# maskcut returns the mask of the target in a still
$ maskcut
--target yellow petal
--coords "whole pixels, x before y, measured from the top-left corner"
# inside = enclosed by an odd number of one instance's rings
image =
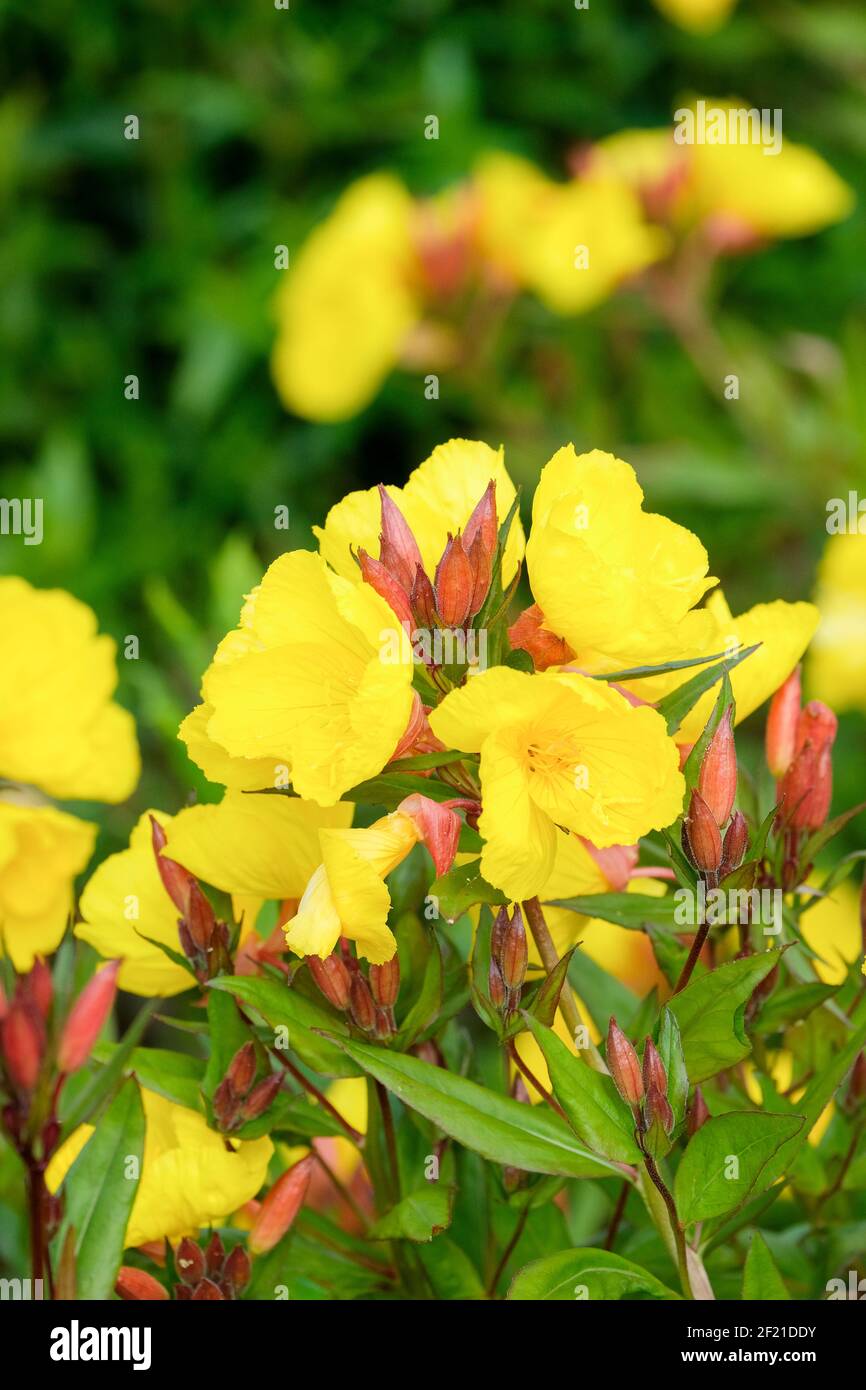
[[[50,806],[26,804],[23,800],[13,801],[11,792],[0,798],[0,955],[5,949],[19,973],[29,970],[36,955],[47,955],[57,947],[67,926],[72,908],[74,879],[85,867],[93,851],[98,828]]]
[[[287,762],[272,758],[252,759],[232,756],[208,735],[208,725],[213,713],[213,708],[205,703],[198,705],[182,722],[177,737],[186,744],[189,757],[204,773],[209,780],[233,789],[255,791],[268,787],[286,785],[289,772]]]

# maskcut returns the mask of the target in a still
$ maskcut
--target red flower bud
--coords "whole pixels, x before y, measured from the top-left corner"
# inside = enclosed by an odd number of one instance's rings
[[[397,1000],[400,984],[400,971],[399,958],[396,951],[392,958],[383,964],[371,965],[369,972],[369,983],[374,1001],[379,1007],[388,1009],[393,1007]]]
[[[644,1089],[640,1065],[634,1047],[616,1023],[615,1017],[611,1017],[607,1036],[606,1059],[608,1069],[621,1096],[630,1106],[640,1102],[644,1094]]]
[[[225,1251],[222,1240],[217,1232],[213,1232],[205,1251],[205,1262],[208,1275],[213,1279],[217,1279],[221,1276],[225,1255]]]
[[[801,684],[800,678],[799,665],[773,695],[767,719],[765,738],[765,749],[767,765],[775,778],[780,780],[792,762],[795,750],[797,728],[800,712]]]
[[[383,486],[378,485],[381,507],[381,524],[379,561],[393,576],[406,593],[411,593],[416,571],[419,566],[423,569],[422,558],[415,538],[401,511]]]
[[[206,953],[212,945],[216,924],[214,910],[196,879],[192,879],[189,886],[185,919],[193,944],[199,952]]]
[[[511,920],[502,938],[501,953],[498,962],[505,985],[511,990],[519,990],[524,982],[528,958],[527,942],[522,913],[519,906],[515,905]]]
[[[437,876],[441,876],[450,869],[457,854],[461,827],[460,819],[456,812],[448,806],[418,793],[412,793],[399,804],[398,810],[413,821],[422,840],[432,857]]]
[[[700,1087],[696,1085],[691,1105],[688,1110],[687,1123],[687,1133],[690,1138],[711,1118]]]
[[[720,876],[723,877],[740,866],[744,856],[749,839],[748,825],[741,811],[737,811],[734,815],[724,837],[722,862],[720,866]]]
[[[268,1109],[281,1089],[282,1081],[281,1074],[273,1073],[259,1082],[253,1089],[243,1104],[241,1110],[241,1114],[244,1121],[256,1119]]]
[[[218,1126],[222,1131],[226,1132],[237,1126],[240,1118],[240,1101],[233,1089],[229,1078],[225,1077],[215,1088],[212,1100],[214,1115]]]
[[[190,1237],[184,1237],[180,1242],[175,1253],[175,1265],[179,1278],[187,1285],[196,1286],[205,1275],[206,1268],[204,1255],[198,1245]]]
[[[5,1063],[10,1079],[17,1090],[24,1094],[30,1093],[36,1086],[39,1075],[44,1045],[44,1027],[35,1007],[27,999],[15,998],[12,1003],[2,1023],[2,1050]]]
[[[167,1301],[169,1297],[168,1291],[149,1273],[136,1267],[120,1266],[115,1285],[115,1291],[123,1301]]]
[[[488,979],[488,993],[491,1004],[498,1010],[504,1006],[507,995],[506,989],[499,966],[495,960],[491,958]]]
[[[21,982],[25,993],[32,1001],[42,1019],[47,1020],[51,1010],[53,999],[53,986],[51,972],[43,959],[37,957],[28,975],[24,977]]]
[[[705,751],[698,777],[697,788],[719,827],[723,826],[729,818],[735,798],[737,782],[737,761],[732,720],[733,716],[732,706],[727,707]]]
[[[645,1088],[649,1093],[651,1087],[655,1087],[663,1097],[667,1092],[667,1077],[665,1067],[657,1050],[651,1039],[646,1038],[642,1068],[642,1077]]]
[[[375,560],[363,549],[359,549],[358,558],[363,578],[390,606],[398,621],[412,626],[412,611],[408,593],[393,573],[380,560]]]
[[[705,873],[713,873],[718,870],[722,857],[722,844],[720,832],[715,817],[699,792],[695,790],[692,794],[689,809],[689,814],[684,823],[684,827],[691,859],[696,868]]]
[[[651,1130],[654,1124],[658,1123],[667,1137],[672,1131],[675,1123],[672,1109],[665,1095],[653,1084],[647,1090],[644,1114],[644,1127],[646,1131]]]
[[[832,747],[838,730],[838,721],[832,710],[821,701],[812,700],[801,711],[797,725],[795,753],[799,751],[808,744],[820,750],[825,747]]]
[[[371,1031],[375,1025],[376,1015],[376,1008],[366,979],[361,974],[352,974],[350,988],[350,1010],[352,1018],[356,1025],[364,1031]]]
[[[224,1301],[224,1295],[218,1286],[209,1279],[204,1277],[200,1282],[193,1293],[191,1301]]]
[[[236,1297],[241,1293],[250,1281],[252,1270],[251,1260],[243,1245],[236,1245],[225,1262],[223,1276],[222,1289],[230,1297]]]
[[[257,1214],[248,1238],[248,1250],[254,1255],[265,1253],[274,1247],[290,1229],[304,1201],[312,1174],[313,1158],[311,1154],[282,1174],[266,1196]]]
[[[98,971],[88,983],[72,1007],[64,1026],[58,1051],[58,1066],[61,1073],[68,1074],[75,1072],[89,1059],[94,1045],[112,1009],[117,991],[117,978],[121,962],[115,959]]]
[[[412,612],[419,627],[432,631],[437,625],[436,601],[433,587],[426,573],[419,563],[416,571],[410,594]]]
[[[463,532],[465,546],[469,551],[478,541],[491,562],[497,545],[498,535],[498,525],[496,505],[496,483],[492,478],[467,522]]]
[[[350,978],[348,969],[339,955],[333,954],[323,960],[316,956],[306,956],[306,963],[319,989],[332,1005],[343,1012],[349,1007],[350,989]]]
[[[163,855],[162,851],[168,841],[165,830],[154,816],[150,814],[152,845],[159,874],[164,887],[181,916],[186,916],[190,885],[194,880],[192,875],[178,863]]]
[[[449,534],[445,549],[436,570],[435,579],[436,609],[443,623],[449,627],[458,628],[463,626],[470,614],[474,588],[474,577],[472,565],[463,545],[460,535],[453,537]]]
[[[257,1066],[255,1046],[251,1040],[242,1045],[235,1054],[226,1073],[226,1077],[234,1094],[239,1097],[247,1095],[254,1080]]]

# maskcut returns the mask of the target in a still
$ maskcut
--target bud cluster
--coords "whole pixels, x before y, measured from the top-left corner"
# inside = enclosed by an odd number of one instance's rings
[[[228,1255],[219,1234],[214,1232],[204,1250],[191,1238],[183,1237],[173,1254],[178,1281],[173,1290],[176,1301],[234,1301],[241,1297],[250,1280],[252,1269],[251,1257],[242,1245],[236,1245]],[[125,1301],[167,1301],[169,1292],[154,1276],[136,1267],[122,1266],[114,1288],[118,1296]]]
[[[663,1157],[671,1147],[670,1137],[675,1127],[675,1117],[668,1098],[668,1080],[665,1067],[655,1045],[648,1036],[645,1040],[642,1064],[633,1045],[617,1024],[616,1019],[611,1016],[606,1047],[607,1067],[620,1095],[632,1110],[636,1121],[636,1139],[642,1151],[654,1158]]]
[[[348,954],[344,956],[335,952],[324,959],[314,956],[306,956],[306,963],[315,982],[323,995],[335,1008],[348,1013],[356,1027],[381,1039],[387,1039],[397,1031],[394,1010],[400,987],[400,966],[397,954],[384,963],[370,965],[368,975],[364,976],[357,958]]]
[[[401,511],[383,486],[379,487],[381,511],[380,554],[376,560],[362,548],[357,553],[363,578],[386,600],[401,624],[415,625],[431,631],[437,627],[460,629],[481,609],[490,588],[498,536],[495,483],[492,479],[461,533],[449,534],[432,583],[426,572],[416,539]]]
[[[823,826],[829,813],[832,794],[832,751],[838,726],[835,714],[822,701],[814,700],[801,707],[800,671],[798,667],[773,697],[766,728],[766,762],[777,780],[782,822],[792,831],[815,831]]]
[[[508,1021],[518,1008],[528,960],[528,946],[521,907],[515,903],[510,917],[506,906],[501,907],[495,919],[491,933],[490,964],[488,982],[488,991],[490,1002]]]
[[[272,1103],[281,1087],[282,1079],[278,1073],[270,1073],[256,1083],[257,1059],[255,1044],[248,1040],[235,1054],[223,1078],[216,1088],[213,1098],[214,1117],[221,1132],[229,1133],[263,1114]]]
[[[217,920],[212,906],[196,878],[178,863],[163,854],[167,838],[164,830],[155,817],[151,816],[152,845],[159,874],[164,887],[179,913],[178,924],[179,939],[184,954],[192,966],[200,984],[220,973],[230,973],[229,930],[226,923]]]

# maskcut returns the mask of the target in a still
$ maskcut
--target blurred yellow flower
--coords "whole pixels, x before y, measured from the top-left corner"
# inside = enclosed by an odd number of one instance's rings
[[[684,29],[697,34],[709,33],[721,27],[727,21],[738,0],[652,0],[656,7],[664,16]]]
[[[140,765],[133,719],[111,699],[117,682],[114,641],[98,632],[94,613],[63,590],[38,590],[17,576],[0,578],[0,907],[0,953],[5,947],[18,970],[28,970],[36,953],[47,954],[59,944],[73,904],[73,881],[91,856],[97,828],[51,806],[46,798],[121,801],[131,793],[139,777]]]
[[[429,718],[434,732],[447,746],[479,753],[484,808],[478,825],[485,842],[480,864],[485,878],[517,901],[543,891],[557,860],[557,826],[571,830],[601,847],[633,842],[651,829],[667,826],[680,812],[684,787],[675,746],[660,716],[646,707],[634,708],[615,690],[581,675],[549,672],[532,675],[497,666],[473,677],[464,687],[450,692]]]
[[[413,279],[416,273],[411,231],[412,199],[399,181],[386,174],[373,174],[350,185],[329,217],[313,230],[290,270],[276,304],[279,330],[272,361],[275,383],[286,406],[302,416],[323,421],[347,419],[365,406],[398,361],[401,345],[420,313]]]
[[[349,788],[381,771],[393,753],[408,723],[412,708],[412,653],[385,651],[388,634],[394,631],[394,614],[369,585],[357,585],[333,573],[318,554],[295,550],[276,559],[244,606],[240,626],[224,640],[203,679],[202,693],[208,716],[206,725],[199,711],[192,749],[199,760],[203,736],[233,758],[257,760],[264,769],[271,759],[281,774],[276,784],[285,786],[289,775],[296,793],[323,806],[333,806]]]
[[[531,290],[555,313],[566,315],[585,312],[610,294],[622,282],[662,256],[668,245],[667,235],[647,223],[639,200],[625,182],[603,173],[562,183],[554,182],[517,157],[497,153],[480,163],[476,176],[479,198],[479,233],[486,256],[521,287]]]
[[[358,954],[378,965],[392,958],[398,946],[387,924],[391,901],[384,878],[403,861],[421,838],[421,830],[410,816],[397,811],[380,819],[365,829],[322,829],[318,835],[322,859],[306,886],[295,917],[285,926],[287,945],[300,956],[315,955],[324,958],[330,955],[342,935],[355,942]]]
[[[388,486],[386,490],[401,511],[415,537],[428,575],[432,577],[450,534],[462,530],[491,480],[495,482],[498,520],[501,525],[515,500],[515,489],[505,467],[503,449],[494,450],[481,441],[454,439],[436,447],[428,458],[412,472],[404,487]],[[350,493],[329,511],[323,528],[313,527],[323,557],[339,575],[358,583],[362,575],[352,552],[361,548],[378,558],[381,511],[377,488]],[[524,552],[524,535],[518,516],[512,524],[503,562],[503,580],[507,584],[513,576]]]
[[[833,888],[830,894],[809,908],[802,916],[801,923],[804,939],[820,958],[815,963],[818,975],[825,983],[840,984],[847,978],[848,970],[852,963],[859,959],[863,949],[859,910],[859,895],[849,880],[844,880]]]
[[[126,1248],[195,1233],[202,1227],[222,1222],[226,1216],[256,1195],[264,1182],[273,1149],[270,1137],[227,1143],[224,1136],[208,1127],[203,1116],[144,1088],[141,1092],[146,1128],[141,1176],[125,1236]],[[50,1192],[57,1192],[76,1158],[95,1130],[91,1125],[81,1125],[51,1158],[46,1171],[46,1182]]]
[[[811,694],[822,699],[837,711],[857,708],[866,710],[866,534],[837,534],[829,538],[819,567],[815,600],[821,616],[812,646],[807,671],[807,682]]]

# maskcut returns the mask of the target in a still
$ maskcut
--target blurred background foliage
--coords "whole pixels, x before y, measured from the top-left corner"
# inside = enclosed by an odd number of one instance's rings
[[[736,611],[762,599],[808,597],[824,540],[826,499],[866,485],[866,11],[861,4],[744,0],[716,33],[695,36],[670,23],[646,0],[592,0],[585,11],[564,0],[423,0],[257,3],[157,0],[129,3],[7,0],[2,18],[0,128],[0,275],[0,421],[4,495],[45,498],[45,541],[39,548],[0,541],[0,566],[42,585],[63,585],[91,604],[114,637],[139,636],[140,659],[121,661],[121,698],[138,717],[147,768],[135,803],[174,810],[192,794],[214,798],[174,738],[216,640],[236,622],[240,596],[282,548],[310,545],[310,529],[346,491],[381,480],[400,482],[434,445],[458,433],[505,445],[508,464],[528,503],[540,467],[562,442],[613,450],[636,465],[650,505],[699,532]],[[826,232],[722,262],[711,286],[710,318],[742,397],[728,402],[706,368],[635,295],[621,294],[586,316],[559,320],[534,301],[520,301],[472,381],[442,379],[440,400],[425,400],[422,377],[396,373],[368,409],[350,422],[327,427],[291,418],[279,404],[269,374],[276,244],[296,250],[348,181],[375,168],[393,168],[420,195],[465,176],[478,154],[499,147],[526,154],[559,177],[574,145],[630,127],[661,125],[693,93],[783,110],[785,135],[815,147],[859,193],[855,215]],[[857,800],[862,717],[844,719],[836,803]],[[111,810],[103,849],[127,837],[130,809]],[[291,532],[274,530],[274,507],[290,507]],[[124,399],[124,377],[140,377],[140,399]],[[440,139],[424,140],[424,118],[438,115]],[[140,139],[123,138],[126,115],[139,117]]]

